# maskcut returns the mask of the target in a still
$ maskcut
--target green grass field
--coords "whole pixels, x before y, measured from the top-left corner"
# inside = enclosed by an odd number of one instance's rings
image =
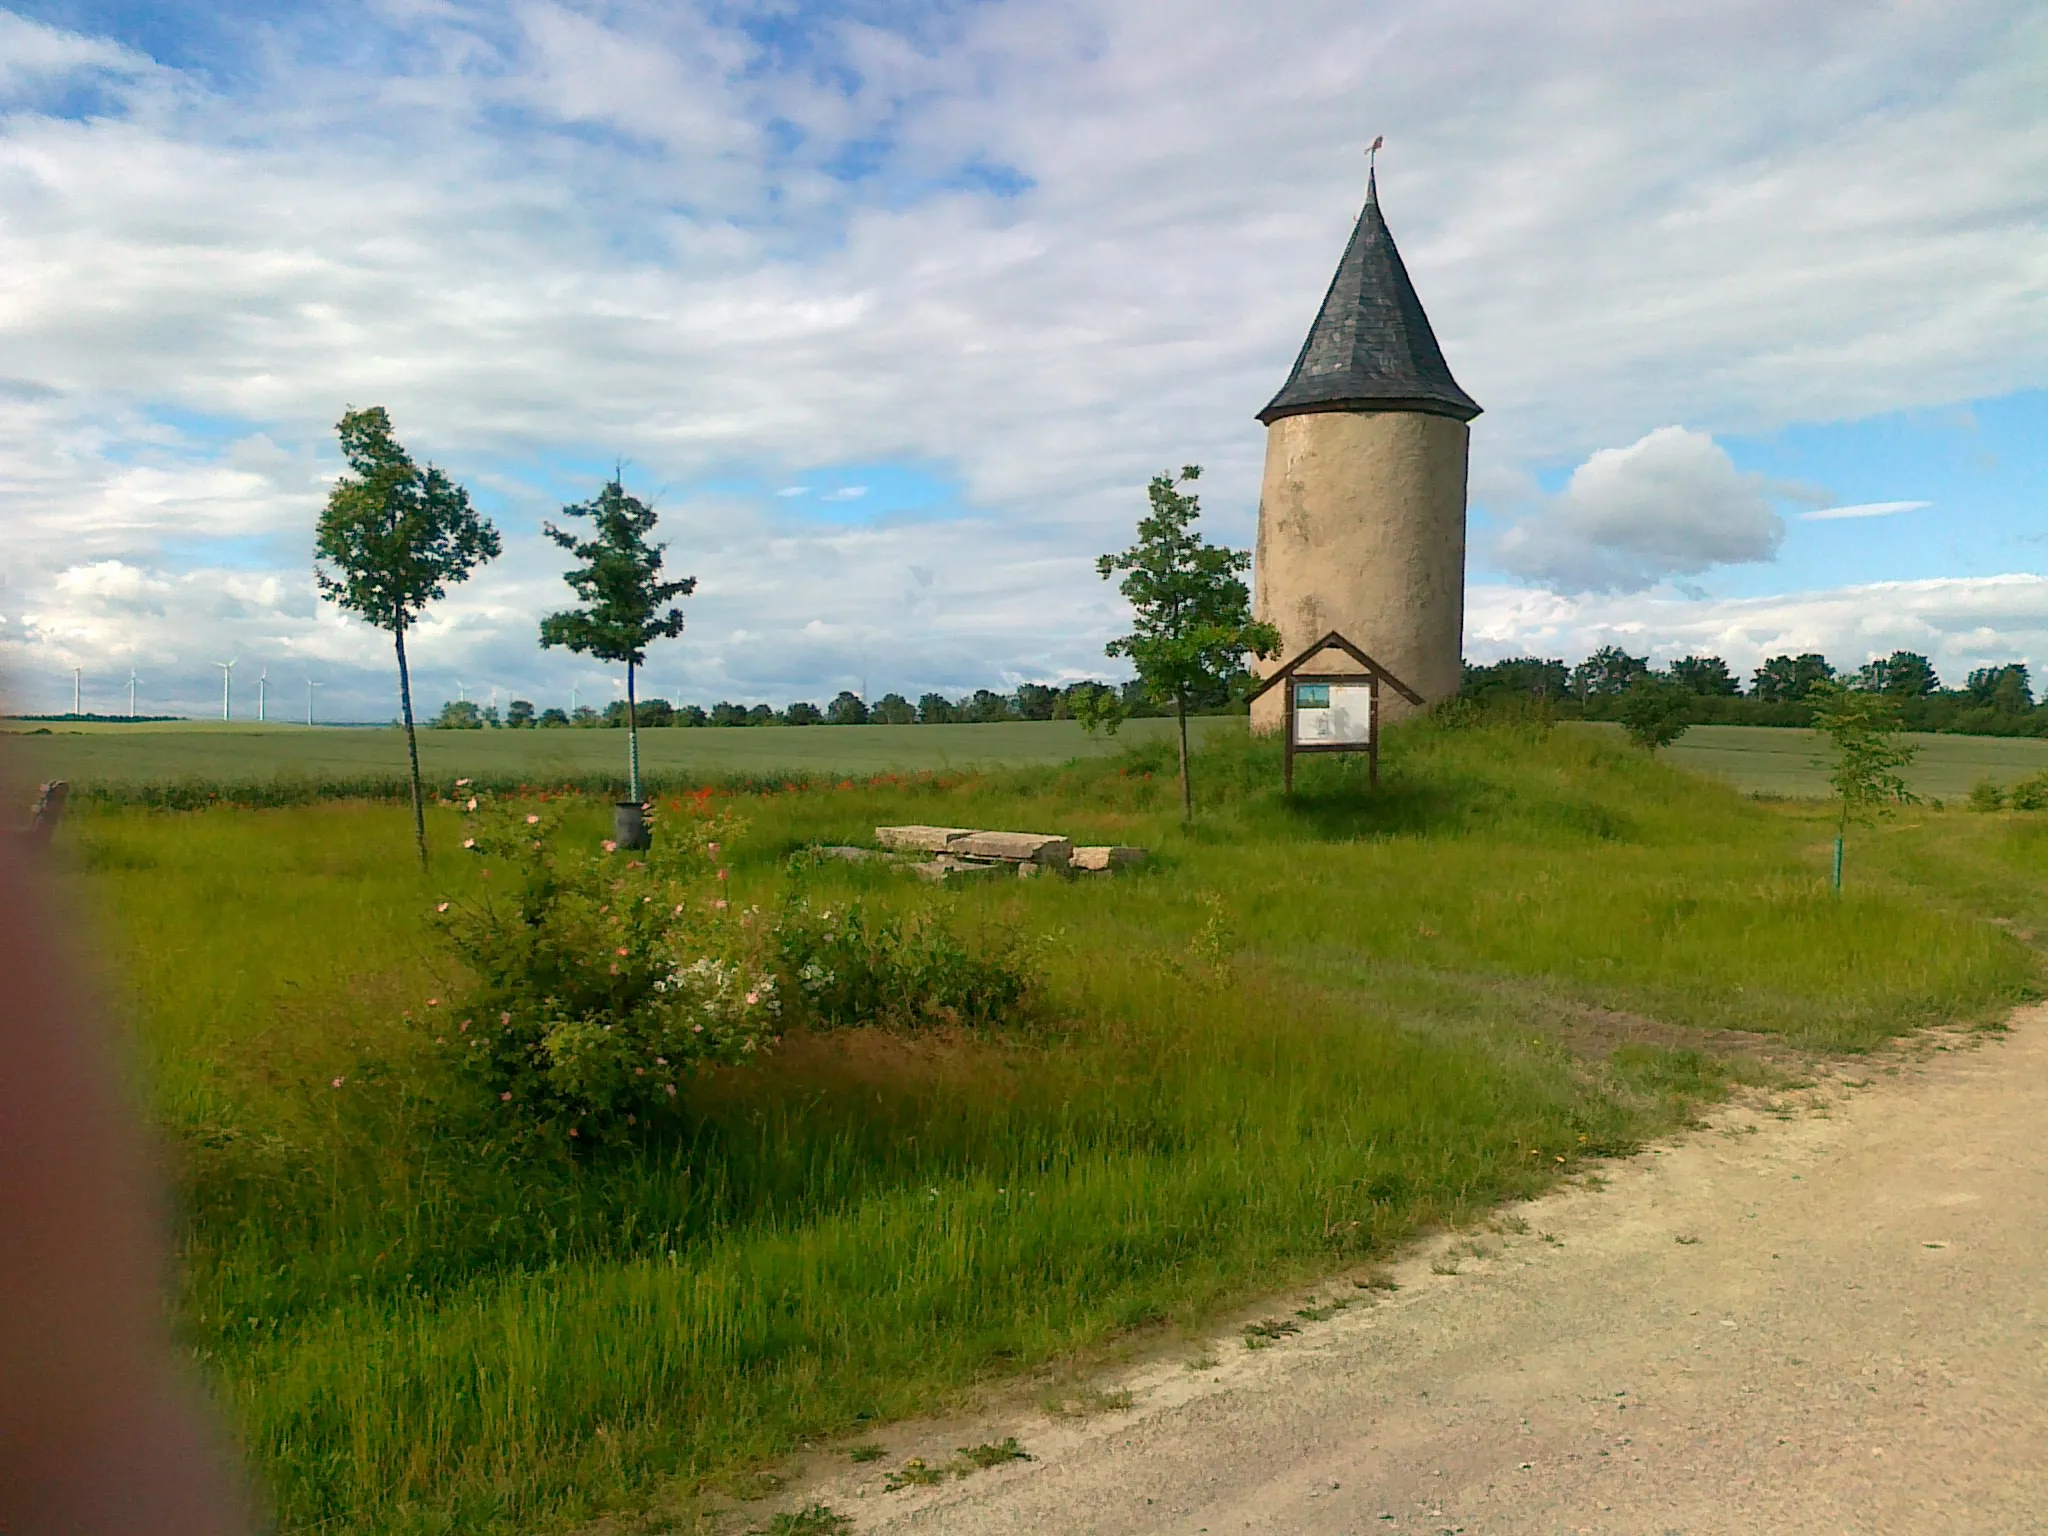
[[[1088,736],[1075,721],[1013,722],[974,725],[650,729],[641,734],[643,772],[659,783],[713,783],[736,776],[777,774],[854,775],[1056,763],[1112,755],[1126,743],[1156,740],[1172,731],[1170,720],[1129,721],[1116,739]],[[76,784],[166,784],[195,779],[234,784],[261,782],[280,775],[345,781],[402,778],[408,769],[404,736],[398,729],[212,723],[54,725],[49,736],[30,734],[22,722],[10,722],[9,749],[20,777],[34,781],[62,778]],[[418,732],[423,776],[439,782],[470,776],[540,784],[612,775],[624,785],[628,742],[622,730],[574,729]],[[1242,717],[1210,717],[1192,722],[1198,738],[1216,729],[1243,730]]]
[[[417,871],[402,806],[363,802],[171,813],[89,805],[63,834],[108,924],[155,1111],[174,1150],[186,1223],[179,1321],[269,1486],[285,1529],[335,1533],[559,1531],[608,1513],[679,1519],[695,1491],[811,1440],[942,1405],[963,1390],[1143,1331],[1194,1325],[1252,1293],[1365,1263],[1424,1226],[1461,1221],[1673,1124],[1728,1079],[1698,1030],[1750,1029],[1814,1050],[1858,1050],[1932,1020],[1992,1021],[2040,987],[2036,933],[2048,932],[2048,829],[2025,816],[1921,809],[1851,833],[1848,891],[1828,892],[1825,807],[1759,803],[1590,731],[1412,726],[1389,733],[1382,787],[1367,791],[1357,761],[1309,761],[1292,805],[1279,797],[1277,752],[1224,731],[1199,761],[1200,821],[1178,824],[1167,742],[1140,742],[1121,756],[955,777],[716,797],[746,821],[728,849],[737,900],[774,902],[792,851],[902,821],[1042,829],[1153,848],[1148,870],[1101,881],[1017,880],[937,892],[882,869],[828,866],[819,894],[901,909],[936,902],[968,931],[1026,936],[1043,957],[1040,1001],[1007,1028],[796,1037],[762,1063],[700,1078],[683,1124],[599,1155],[507,1150],[405,1019],[463,984],[425,922],[432,902],[477,887],[453,809],[433,809],[434,872]],[[606,808],[567,801],[595,840]]]
[[[644,771],[657,783],[714,783],[745,775],[802,774],[829,776],[1033,765],[1112,755],[1128,744],[1155,741],[1171,732],[1170,721],[1138,719],[1114,739],[1087,736],[1075,722],[1015,722],[986,725],[654,730],[642,734]],[[59,777],[80,785],[161,785],[192,781],[255,785],[282,776],[357,783],[404,776],[404,737],[395,729],[206,723],[55,725],[48,736],[24,734],[34,727],[7,721],[19,775],[33,782]],[[619,731],[574,730],[420,732],[423,773],[433,782],[468,776],[542,783],[624,774],[625,742]],[[1813,762],[1820,747],[1812,731],[1737,726],[1695,726],[1667,755],[1676,766],[1723,779],[1745,793],[1797,798],[1826,796],[1825,772]],[[1913,734],[1922,754],[1906,775],[1921,796],[1958,799],[1981,777],[2006,785],[2048,767],[2048,740]],[[1242,717],[1210,717],[1193,722],[1197,739],[1242,730]],[[1564,728],[1619,735],[1615,725],[1575,725]]]

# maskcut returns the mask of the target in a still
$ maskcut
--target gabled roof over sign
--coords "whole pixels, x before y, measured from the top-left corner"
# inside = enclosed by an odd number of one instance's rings
[[[1465,393],[1452,376],[1380,210],[1374,177],[1369,180],[1368,197],[1321,309],[1284,387],[1257,418],[1268,425],[1281,417],[1318,412],[1417,411],[1470,421],[1482,408]]]
[[[1424,705],[1424,698],[1337,631],[1330,631],[1268,675],[1245,696],[1248,704],[1302,669],[1306,663],[1327,650],[1338,650],[1352,658],[1369,675],[1388,685],[1410,703],[1417,706]]]

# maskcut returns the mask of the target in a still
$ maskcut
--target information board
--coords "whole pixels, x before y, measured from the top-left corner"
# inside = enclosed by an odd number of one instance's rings
[[[1322,683],[1299,681],[1294,684],[1294,744],[1301,747],[1371,747],[1375,714],[1372,704],[1372,689],[1369,683],[1338,682]]]

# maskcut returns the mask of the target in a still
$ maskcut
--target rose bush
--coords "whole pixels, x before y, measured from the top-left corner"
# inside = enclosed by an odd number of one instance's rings
[[[785,1027],[995,1023],[1022,1005],[1029,988],[1028,970],[1014,945],[976,954],[936,912],[873,914],[858,901],[813,902],[799,878],[775,912],[740,907],[729,899],[720,850],[741,828],[733,817],[699,813],[666,819],[652,847],[635,854],[575,845],[564,835],[560,811],[546,802],[466,799],[469,824],[463,847],[486,862],[477,896],[440,903],[435,921],[474,979],[454,1009],[434,1009],[434,1038],[485,1093],[513,1113],[594,1139],[674,1113],[685,1075],[707,1064],[744,1062],[771,1046]]]

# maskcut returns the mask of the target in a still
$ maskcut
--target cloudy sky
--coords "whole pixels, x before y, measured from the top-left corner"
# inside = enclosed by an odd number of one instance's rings
[[[320,604],[310,578],[311,528],[338,463],[332,425],[346,405],[385,404],[409,448],[459,477],[506,533],[506,555],[440,606],[413,644],[422,697],[611,698],[603,669],[536,649],[536,619],[569,598],[539,522],[594,492],[613,463],[661,509],[675,569],[701,578],[686,635],[654,655],[650,690],[709,703],[1101,675],[1120,609],[1091,560],[1127,542],[1150,473],[1197,461],[1212,534],[1249,544],[1264,433],[1252,417],[1283,380],[1358,211],[1367,141],[1382,132],[1381,201],[1455,372],[1487,410],[1474,425],[1469,655],[1716,651],[1745,669],[1773,651],[1821,649],[1843,665],[1901,646],[1929,652],[1946,677],[2012,657],[2048,663],[2048,9],[2024,0],[1841,4],[1465,0],[1052,0],[664,3],[5,0],[0,33],[0,658],[16,707],[67,708],[78,666],[88,708],[123,708],[131,669],[145,711],[217,708],[218,662],[236,658],[238,704],[265,668],[277,710],[300,710],[311,678],[330,718],[388,718],[394,706],[386,639]]]

